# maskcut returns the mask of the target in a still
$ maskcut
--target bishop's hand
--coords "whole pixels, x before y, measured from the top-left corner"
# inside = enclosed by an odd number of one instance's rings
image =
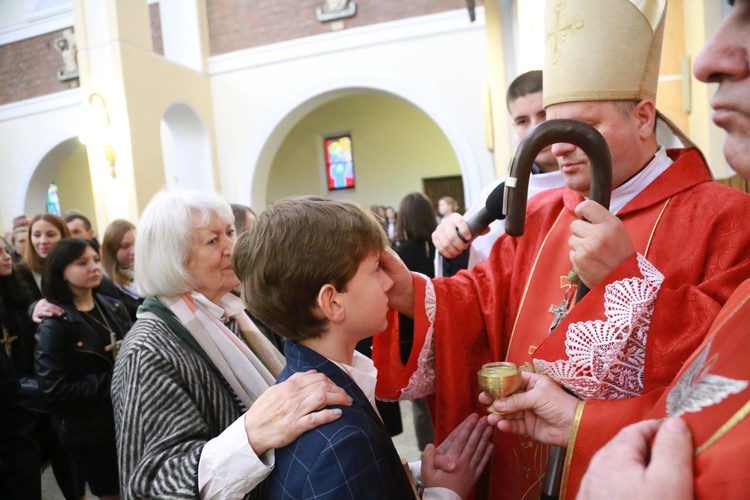
[[[479,394],[479,401],[484,404],[492,403],[496,413],[488,415],[488,423],[496,427],[500,431],[524,435],[543,443],[563,447],[567,446],[577,406],[580,400],[567,393],[548,376],[521,371],[522,384],[520,391],[506,398],[494,401],[485,393]]]
[[[570,260],[580,279],[588,288],[592,288],[608,275],[630,256],[635,252],[630,236],[621,220],[599,204],[591,200],[586,200],[576,207],[575,213],[581,220],[574,221],[570,227],[572,234],[569,240],[570,249]]]

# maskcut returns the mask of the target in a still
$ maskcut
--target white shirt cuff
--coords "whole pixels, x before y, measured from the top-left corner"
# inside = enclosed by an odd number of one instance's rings
[[[257,457],[249,443],[244,424],[244,413],[217,437],[207,442],[202,451],[199,462],[198,475],[198,485],[201,498],[234,498],[241,499],[265,479],[273,469],[275,462],[274,449],[270,450],[261,457]]]
[[[424,490],[422,498],[424,500],[462,500],[460,496],[456,493],[448,488],[440,487],[429,487]]]

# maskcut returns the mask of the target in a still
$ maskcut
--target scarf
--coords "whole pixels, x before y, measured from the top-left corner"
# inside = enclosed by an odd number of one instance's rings
[[[219,372],[245,406],[249,408],[254,401],[274,383],[285,363],[283,357],[264,336],[244,312],[244,306],[239,298],[229,293],[220,299],[218,304],[213,303],[200,294],[193,292],[180,295],[147,300],[138,311],[138,318],[148,311],[164,321]],[[220,319],[224,317],[234,319],[238,324],[242,339],[229,330]],[[173,318],[178,319],[179,325],[174,324]]]

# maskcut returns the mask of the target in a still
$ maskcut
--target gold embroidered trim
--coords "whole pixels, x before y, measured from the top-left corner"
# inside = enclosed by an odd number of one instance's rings
[[[581,401],[577,405],[571,429],[571,433],[566,451],[560,491],[560,500],[565,500],[569,473],[574,451],[574,448],[578,430],[584,409],[585,401]]]
[[[531,280],[533,278],[538,261],[546,245],[547,240],[552,233],[561,217],[565,213],[566,209],[563,205],[563,207],[555,221],[545,237],[536,256],[535,260],[528,278],[520,304],[517,315],[514,322],[510,339],[508,345],[508,349],[505,355],[506,359],[511,349],[512,344],[518,321],[524,306],[526,297],[529,290]]]
[[[717,441],[743,420],[750,414],[750,400],[745,405],[717,430],[709,439],[696,449],[694,455],[696,456],[703,452]]]
[[[668,205],[671,200],[671,197],[666,200],[666,201],[655,222],[650,235],[643,255],[646,257],[648,256],[648,252],[657,227],[659,223],[661,218],[665,211]]]
[[[655,101],[656,97],[655,93],[649,91],[644,89],[636,89],[629,91],[579,91],[563,92],[547,96],[543,99],[543,104],[545,108],[551,105],[573,101],[588,100],[648,100]]]

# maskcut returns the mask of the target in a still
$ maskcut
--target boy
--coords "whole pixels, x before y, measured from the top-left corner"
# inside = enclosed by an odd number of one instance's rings
[[[271,498],[397,498],[402,499],[414,496],[411,482],[375,407],[374,392],[377,372],[370,359],[354,351],[357,343],[382,331],[387,327],[389,313],[387,292],[393,283],[379,267],[381,253],[387,251],[388,241],[382,226],[368,210],[354,203],[307,196],[283,200],[262,213],[250,231],[239,238],[232,259],[234,269],[242,281],[243,296],[252,315],[286,338],[285,353],[288,363],[276,382],[284,381],[297,371],[316,370],[325,374],[354,400],[351,407],[340,407],[342,418],[304,434],[290,445],[275,452],[275,468],[267,482]],[[432,497],[439,491],[446,498],[467,495],[486,464],[491,448],[485,420],[471,416],[436,450],[430,445],[425,451],[422,475],[428,487],[425,498]],[[453,462],[441,470],[435,468],[436,453],[438,461]]]

